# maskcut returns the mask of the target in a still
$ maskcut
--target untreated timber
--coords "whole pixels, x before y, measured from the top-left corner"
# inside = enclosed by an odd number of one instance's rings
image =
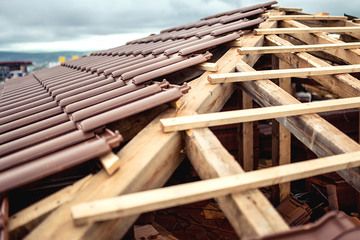
[[[312,34],[296,33],[289,34],[305,43],[310,45],[317,44],[344,44],[344,42],[338,39],[332,37],[324,33],[314,33]],[[335,56],[350,64],[360,64],[360,49],[350,49],[344,50],[346,49],[337,48],[339,49],[325,50],[325,52]],[[306,28],[307,26],[297,21],[291,20],[287,20],[285,21],[281,21],[280,24],[281,27],[292,28]]]
[[[280,165],[289,164],[291,163],[291,133],[282,125],[278,121],[274,120],[272,122],[272,166],[276,166]],[[291,186],[290,182],[286,182],[273,187],[272,196],[273,194],[273,200],[278,201],[280,203],[289,197],[291,193]],[[279,87],[280,87],[290,94],[291,94],[292,90],[291,83],[291,78],[279,78]],[[272,61],[274,61],[273,66],[276,66],[277,62],[279,69],[289,69],[290,67],[285,61],[280,60],[273,56]]]
[[[89,221],[101,221],[167,208],[218,197],[234,193],[248,190],[301,179],[354,167],[360,166],[360,151],[356,152],[343,154],[285,165],[218,178],[183,184],[130,194],[114,198],[107,199],[76,205],[71,210],[75,224],[83,224]]]
[[[324,157],[344,153],[348,153],[356,151],[360,151],[360,145],[329,123],[316,114],[308,114],[306,115],[282,118],[277,118],[277,120],[305,145],[319,157]],[[239,83],[240,88],[247,92],[260,106],[273,106],[295,104],[300,102],[269,80],[264,80],[262,81],[257,81],[243,82]],[[338,172],[341,176],[356,189],[360,192],[360,176],[358,167],[351,169],[339,171]],[[244,62],[240,62],[237,66],[238,69],[244,71],[254,71],[254,69],[249,66]]]
[[[238,128],[238,134],[239,134],[238,138],[240,139],[239,144],[239,159],[242,159],[243,163],[243,167],[245,171],[249,171],[254,170],[254,157],[253,140],[254,142],[253,135],[253,122],[245,122],[247,123],[242,123]],[[250,96],[244,92],[240,90],[237,92],[241,92],[242,104],[242,109],[251,109],[253,105],[252,100]]]
[[[256,80],[271,79],[291,77],[309,77],[314,76],[329,75],[349,73],[360,72],[360,64],[356,65],[332,66],[328,67],[308,68],[287,69],[273,70],[268,70],[252,72],[240,72],[220,74],[212,74],[208,76],[208,79],[211,84],[214,84],[228,82],[232,82],[249,81]]]
[[[239,54],[260,54],[281,53],[298,52],[319,51],[331,50],[344,49],[356,49],[360,47],[360,43],[358,42],[354,42],[356,43],[344,43],[324,44],[306,45],[284,46],[269,46],[259,47],[239,48],[238,50]]]
[[[239,194],[232,194],[222,197],[216,198],[216,200],[237,233],[239,237],[259,236],[268,234],[272,232],[283,231],[289,228],[287,225],[264,195],[258,190],[253,189]],[[244,173],[244,171],[229,152],[225,149],[213,133],[207,128],[186,131],[185,136],[186,148],[187,154],[195,170],[202,179],[216,178],[221,177]]]
[[[332,92],[342,97],[353,97],[360,96],[360,84],[359,80],[349,74],[337,74],[339,75],[334,75],[312,76],[311,78],[318,82]],[[297,68],[298,67],[302,68],[313,67],[331,67],[331,65],[324,61],[312,55],[307,53],[302,52],[300,53],[291,53],[287,54],[279,53],[275,53],[276,57],[277,57],[286,62],[293,67]],[[267,35],[266,40],[268,45],[287,46],[291,46],[291,43],[275,35]]]
[[[217,63],[203,62],[205,63],[199,64],[194,66],[194,68],[201,70],[210,71],[216,71],[218,70],[218,66]]]
[[[289,7],[275,6],[274,9],[276,9],[280,11],[293,12],[300,12],[304,9],[300,8],[292,7]]]
[[[341,33],[354,32],[358,32],[360,31],[360,27],[315,27],[313,28],[286,28],[266,29],[254,29],[255,33],[260,35],[261,34],[265,35],[270,34],[282,34],[301,33],[321,33],[325,32],[330,33]]]
[[[348,18],[345,16],[336,16],[318,15],[284,15],[280,16],[269,16],[269,20],[345,20]]]
[[[219,126],[252,121],[256,121],[276,118],[293,116],[313,113],[317,113],[331,111],[354,108],[360,108],[360,97],[353,97],[355,98],[350,98],[330,100],[295,104],[278,106],[266,107],[259,109],[251,109],[227,111],[222,112],[188,116],[164,119],[160,119],[161,126],[164,132],[168,132],[186,130],[196,128]]]
[[[120,162],[121,162],[118,156],[112,152],[110,152],[100,157],[99,158],[101,163],[103,167],[109,175],[113,174],[120,166]]]

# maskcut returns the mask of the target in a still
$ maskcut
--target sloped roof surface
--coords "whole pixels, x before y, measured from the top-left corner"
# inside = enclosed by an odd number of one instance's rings
[[[59,66],[39,71],[24,77],[9,80],[0,86],[0,186],[0,193],[9,190],[93,158],[103,155],[119,144],[122,138],[118,132],[113,132],[106,128],[107,124],[177,99],[189,90],[188,85],[176,86],[165,80],[156,82],[152,80],[206,61],[213,55],[205,51],[216,46],[239,38],[243,33],[239,30],[254,27],[266,19],[258,16],[276,1],[209,16],[196,22],[164,30],[159,34],[132,41],[123,46],[93,53],[89,56],[66,62]]]

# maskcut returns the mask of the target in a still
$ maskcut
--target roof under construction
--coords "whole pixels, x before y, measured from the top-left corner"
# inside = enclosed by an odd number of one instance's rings
[[[301,9],[273,6],[278,2],[273,1],[209,16],[192,23],[170,28],[115,48],[94,52],[87,56],[65,62],[58,66],[35,72],[23,77],[9,80],[0,85],[0,221],[0,239],[23,237],[27,239],[118,239],[124,237],[141,214],[214,198],[230,225],[230,231],[239,238],[266,239],[289,239],[295,235],[303,239],[320,234],[328,222],[346,227],[330,234],[351,238],[360,232],[358,223],[344,214],[330,213],[308,228],[292,228],[309,222],[314,210],[298,199],[294,199],[290,182],[306,178],[309,187],[311,177],[335,172],[356,195],[360,188],[360,148],[358,134],[355,140],[330,122],[320,113],[360,108],[360,84],[357,74],[360,70],[360,25],[346,17],[303,13]],[[70,171],[98,158],[102,166],[96,171],[85,170],[85,175],[26,207],[12,209],[12,203],[23,189],[42,187],[41,180],[60,175],[70,177]],[[188,159],[199,181],[163,187],[184,159]],[[299,85],[313,87],[331,95],[331,100],[300,102],[294,93]],[[261,168],[258,162],[264,160],[254,151],[266,152],[257,139],[263,137],[259,124],[270,130],[271,166]],[[311,151],[313,160],[295,158],[291,150],[295,141]],[[232,125],[224,138],[217,136],[216,129]],[[258,190],[274,186],[270,197]],[[302,208],[304,216],[289,208],[287,204]],[[332,202],[328,188],[330,210],[336,210]]]

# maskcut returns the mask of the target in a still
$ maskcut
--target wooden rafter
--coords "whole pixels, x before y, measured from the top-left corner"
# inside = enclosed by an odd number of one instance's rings
[[[284,231],[289,228],[284,221],[272,206],[272,205],[260,191],[254,189],[243,193],[231,194],[227,196],[216,198],[216,200],[237,233],[239,237],[260,236],[279,231]],[[244,171],[229,152],[225,149],[213,133],[207,128],[186,131],[185,139],[187,155],[196,171],[202,179],[216,178],[221,177],[244,173]]]

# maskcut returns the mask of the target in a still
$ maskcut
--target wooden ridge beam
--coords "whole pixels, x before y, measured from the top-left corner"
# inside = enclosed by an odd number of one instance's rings
[[[266,29],[256,29],[254,30],[256,34],[260,35],[279,34],[284,34],[303,33],[321,33],[325,32],[330,33],[341,33],[354,32],[358,32],[360,31],[360,27],[316,27],[312,28],[286,28]]]
[[[262,54],[281,53],[298,52],[319,51],[331,50],[346,49],[356,49],[360,47],[360,43],[356,42],[354,43],[341,43],[325,44],[305,45],[283,46],[269,46],[259,47],[239,48],[237,53],[242,54]]]
[[[352,153],[342,154],[318,159],[305,161],[249,172],[230,176],[184,184],[141,192],[135,193],[113,198],[80,204],[72,207],[71,211],[75,224],[83,224],[92,221],[102,221],[162,209],[205,200],[243,191],[306,178],[327,173],[360,166],[360,152],[354,152]]]
[[[355,97],[360,96],[360,84],[359,80],[349,74],[340,74],[336,75],[332,75],[314,76],[310,77],[327,88],[332,92],[344,98],[349,97]],[[331,65],[320,59],[312,55],[307,53],[302,52],[300,53],[289,53],[291,54],[275,53],[274,55],[279,58],[291,65],[293,67],[307,68],[308,67],[330,67]],[[267,45],[286,46],[291,46],[291,43],[275,35],[266,36]]]
[[[275,118],[294,116],[306,114],[323,112],[354,108],[360,108],[360,97],[353,97],[355,98],[350,98],[331,100],[295,104],[279,106],[265,107],[258,109],[235,110],[231,111],[196,115],[164,119],[160,119],[161,126],[164,132],[168,132],[186,130],[196,128],[211,127],[246,122],[263,120]]]
[[[284,15],[280,16],[269,16],[269,20],[347,20],[347,17],[345,16],[333,16],[315,15]]]
[[[229,82],[236,82],[258,80],[271,79],[291,77],[309,77],[314,76],[329,75],[349,73],[360,72],[360,64],[356,65],[352,65],[332,66],[328,67],[308,68],[285,69],[275,70],[269,70],[250,72],[242,72],[219,74],[212,74],[208,75],[208,79],[211,84],[215,84]]]
[[[297,33],[292,33],[291,36],[300,40],[305,43],[310,45],[319,44],[344,44],[344,42],[338,39],[332,37],[324,33],[315,33],[311,34]],[[360,64],[360,49],[350,49],[344,50],[346,49],[337,48],[339,49],[325,50],[323,51],[337,57],[350,64]],[[307,26],[297,21],[289,20],[281,21],[280,24],[281,27],[290,28],[306,28]]]

